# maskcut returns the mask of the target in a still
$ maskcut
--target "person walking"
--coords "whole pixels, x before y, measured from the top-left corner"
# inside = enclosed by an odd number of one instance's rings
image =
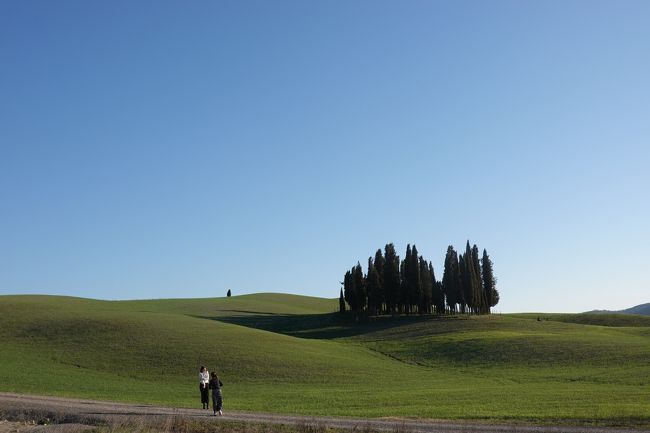
[[[209,387],[212,391],[213,411],[213,415],[216,416],[218,412],[218,414],[223,416],[222,407],[223,402],[221,388],[223,385],[216,372],[211,372],[211,378],[209,382]]]
[[[203,409],[209,409],[209,377],[210,379],[209,373],[206,367],[201,366],[199,374],[199,387],[201,396],[201,400]]]

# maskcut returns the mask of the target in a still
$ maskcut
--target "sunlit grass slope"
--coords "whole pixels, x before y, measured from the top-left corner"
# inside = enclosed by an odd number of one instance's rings
[[[253,411],[361,416],[411,416],[433,418],[508,420],[650,425],[650,328],[640,321],[607,326],[573,323],[569,316],[539,321],[536,314],[461,318],[404,318],[356,325],[337,317],[337,300],[271,294],[261,294],[200,300],[99,301],[65,297],[7,296],[0,298],[0,390],[198,407],[197,368],[203,364],[218,370],[223,379],[226,408]]]
[[[338,310],[338,299],[328,299],[305,296],[276,293],[259,293],[259,294],[235,296],[227,298],[187,299],[168,299],[125,301],[113,302],[115,308],[125,311],[156,312],[183,314],[200,317],[213,317],[250,315],[297,314],[307,314],[330,313]]]
[[[650,316],[622,313],[591,313],[570,314],[554,313],[550,314],[544,313],[529,313],[515,314],[511,316],[517,317],[532,318],[541,321],[556,321],[568,323],[573,323],[589,325],[595,325],[617,327],[650,327]]]

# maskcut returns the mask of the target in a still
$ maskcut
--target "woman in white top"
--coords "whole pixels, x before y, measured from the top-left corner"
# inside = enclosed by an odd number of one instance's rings
[[[210,376],[208,370],[203,366],[201,366],[199,374],[199,387],[201,395],[201,399],[204,410],[209,408],[209,387],[208,387]]]

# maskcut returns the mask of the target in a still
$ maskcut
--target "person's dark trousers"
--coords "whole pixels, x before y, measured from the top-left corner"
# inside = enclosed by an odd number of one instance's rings
[[[199,387],[201,395],[201,399],[203,407],[203,409],[208,409],[209,407],[209,389],[207,384],[200,384]]]
[[[221,410],[222,410],[222,406],[223,402],[221,390],[219,389],[213,389],[212,395],[213,405],[213,410],[215,413]]]

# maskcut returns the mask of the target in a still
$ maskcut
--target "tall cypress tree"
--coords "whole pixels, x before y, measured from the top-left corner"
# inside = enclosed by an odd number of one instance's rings
[[[432,298],[433,280],[433,276],[426,261],[421,255],[419,261],[421,289],[419,297],[419,314],[427,314],[432,312]]]
[[[406,248],[405,258],[401,261],[400,266],[401,285],[400,286],[399,309],[399,313],[408,313],[409,293],[410,262],[411,258],[411,248],[410,244],[407,244],[407,250]]]
[[[351,305],[350,303],[351,311],[356,315],[358,315],[359,309],[359,297],[357,288],[359,284],[358,285],[357,278],[357,270],[356,266],[353,266],[350,271],[351,293]]]
[[[461,277],[465,301],[471,313],[476,314],[482,313],[484,304],[483,299],[482,287],[480,269],[478,262],[478,251],[477,247],[471,248],[469,241],[467,241],[465,253],[459,261],[461,272]]]
[[[452,312],[456,312],[457,304],[461,303],[462,295],[462,288],[460,283],[460,279],[458,263],[458,255],[454,248],[450,245],[447,250],[444,269],[443,278],[442,282],[447,304],[449,308]]]
[[[471,280],[466,264],[465,255],[460,254],[458,258],[458,262],[460,277],[462,298],[464,302],[460,302],[461,306],[461,312],[465,313],[466,304],[470,311],[472,307],[471,302],[472,296],[471,298],[472,291]]]
[[[344,298],[347,303],[350,307],[350,309],[354,309],[352,307],[354,302],[353,299],[353,286],[352,288],[353,283],[352,278],[351,271],[346,271],[344,278],[344,289],[343,287],[344,294]]]
[[[472,255],[473,282],[473,286],[474,302],[478,305],[476,306],[478,314],[487,314],[488,311],[487,302],[483,288],[482,280],[481,275],[481,270],[478,246],[474,244],[471,251]]]
[[[487,314],[491,313],[490,308],[496,306],[499,301],[499,294],[496,288],[496,278],[493,272],[493,264],[485,249],[484,248],[482,260],[482,270],[483,290],[484,290],[487,303]]]
[[[400,284],[400,265],[399,256],[396,255],[394,244],[390,243],[385,246],[385,252],[384,257],[385,261],[384,268],[384,293],[386,297],[387,310],[392,313],[396,313],[399,300]]]
[[[419,257],[417,249],[414,243],[411,252],[409,270],[408,299],[409,311],[419,307],[420,302],[420,297],[422,290],[421,273],[419,263]]]
[[[345,313],[346,307],[345,308],[345,303],[343,291],[343,288],[340,289],[339,305],[339,309],[340,313]]]
[[[372,257],[369,257],[368,262],[368,270],[366,278],[366,288],[368,299],[368,309],[371,315],[375,315],[377,314],[381,304],[380,295],[380,288],[377,270],[376,269]]]
[[[482,286],[480,278],[480,266],[478,272],[478,274],[475,266],[476,256],[475,258],[474,250],[470,248],[469,239],[466,245],[465,262],[470,296],[467,299],[471,305],[472,312],[475,314],[480,314],[482,306],[482,292],[481,288]]]
[[[356,303],[356,307],[355,311],[361,313],[367,304],[367,295],[364,283],[364,277],[361,265],[358,263],[354,270],[354,283]]]
[[[436,280],[433,266],[431,262],[429,262],[429,272],[431,277],[432,285],[432,301],[434,305],[437,314],[443,314],[445,310],[445,300],[442,285],[442,283]]]
[[[381,249],[378,249],[375,254],[374,264],[377,272],[379,288],[378,289],[379,293],[377,303],[378,301],[378,312],[381,313],[386,310],[384,306],[386,297],[384,290],[384,266],[385,261]]]

